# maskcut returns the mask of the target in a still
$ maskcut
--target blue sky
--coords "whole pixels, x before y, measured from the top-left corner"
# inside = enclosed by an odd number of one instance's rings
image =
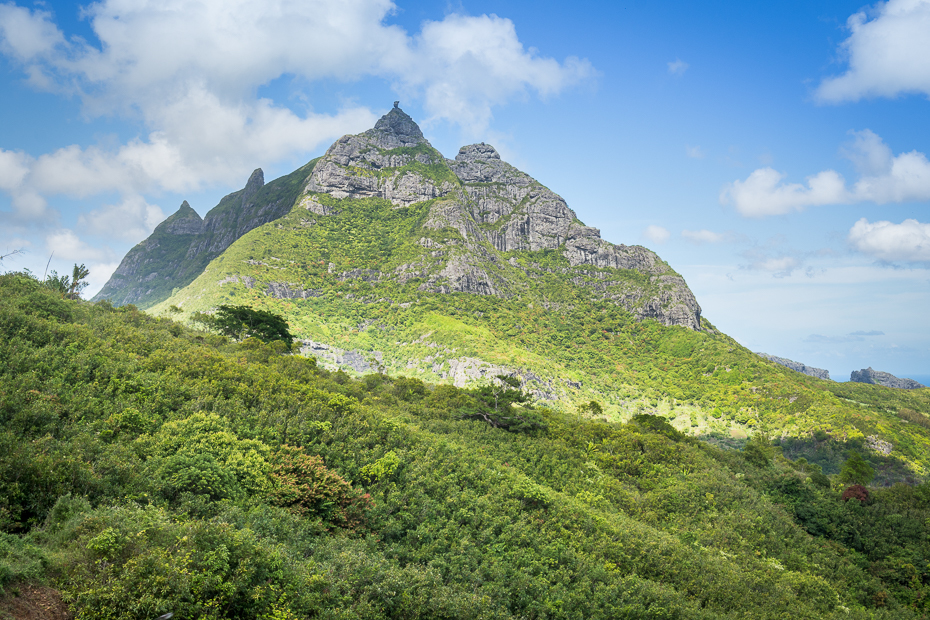
[[[608,2],[502,1],[416,2],[380,0],[177,1],[103,0],[95,4],[0,2],[0,254],[23,249],[0,267],[42,273],[52,252],[51,268],[66,271],[76,261],[91,267],[90,295],[101,287],[124,254],[186,199],[202,215],[261,166],[268,181],[320,154],[340,135],[365,130],[398,99],[438,150],[452,158],[463,143],[493,143],[506,159],[562,195],[583,221],[614,243],[647,245],[686,277],[710,321],[748,347],[826,368],[839,380],[866,366],[930,382],[930,161],[930,0],[896,0],[868,6],[855,2]]]

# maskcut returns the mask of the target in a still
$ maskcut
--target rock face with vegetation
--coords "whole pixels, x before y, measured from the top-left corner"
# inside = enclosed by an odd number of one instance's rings
[[[798,372],[824,380],[830,380],[829,371],[827,370],[808,366],[805,364],[788,359],[764,353],[756,353],[761,357],[775,362]]]
[[[912,379],[904,378],[899,378],[889,373],[880,371],[876,371],[869,367],[869,368],[851,372],[850,382],[855,382],[871,384],[876,384],[898,389],[917,389],[927,387],[922,384]]]
[[[116,305],[132,304],[145,308],[164,300],[171,295],[172,291],[187,285],[203,271],[209,263],[244,234],[255,228],[280,217],[290,211],[298,188],[294,186],[292,175],[301,176],[301,170],[265,185],[263,171],[256,168],[243,189],[226,196],[202,219],[185,200],[178,211],[162,222],[148,238],[137,245],[125,256],[111,278],[93,299],[97,300],[106,299]]]
[[[356,200],[383,200],[400,209],[424,204],[423,216],[417,223],[420,250],[414,260],[379,273],[378,279],[403,285],[416,279],[418,291],[438,293],[464,293],[513,297],[533,288],[534,272],[559,270],[568,285],[587,288],[592,297],[617,303],[639,319],[651,318],[665,324],[701,329],[700,307],[682,278],[646,247],[614,245],[601,239],[599,230],[583,225],[561,197],[505,162],[493,147],[483,144],[462,147],[454,160],[447,160],[427,142],[413,119],[395,107],[367,132],[338,139],[322,158],[289,176],[295,178],[303,171],[302,192],[264,192],[261,170],[254,172],[245,189],[224,198],[197,227],[196,212],[183,208],[128,255],[97,298],[148,307],[166,298],[165,291],[186,286],[206,265],[247,232],[296,211],[307,215],[300,222],[308,228],[317,222],[313,216],[330,217],[354,208]],[[549,257],[552,252],[564,259],[556,265],[542,267],[534,257]],[[518,267],[519,257],[529,258],[529,270]]]

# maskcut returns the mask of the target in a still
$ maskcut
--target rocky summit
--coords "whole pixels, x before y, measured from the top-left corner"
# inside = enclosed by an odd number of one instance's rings
[[[157,313],[178,307],[188,317],[229,304],[258,306],[285,315],[306,353],[317,356],[326,365],[360,373],[382,370],[462,386],[485,382],[501,375],[519,377],[524,389],[543,400],[598,398],[610,406],[623,406],[618,384],[632,381],[637,363],[617,364],[630,340],[622,331],[640,323],[649,338],[675,339],[661,330],[674,328],[711,337],[717,333],[701,315],[701,308],[683,278],[649,248],[606,242],[596,228],[586,226],[558,194],[503,160],[493,145],[482,143],[463,146],[451,160],[431,145],[412,118],[396,106],[367,131],[339,138],[323,155],[290,174],[265,184],[259,169],[242,189],[226,197],[200,221],[194,210],[184,206],[130,252],[99,296],[120,304],[132,303]]]

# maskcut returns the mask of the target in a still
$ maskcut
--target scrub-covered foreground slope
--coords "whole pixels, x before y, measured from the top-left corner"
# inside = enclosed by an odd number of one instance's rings
[[[170,612],[180,618],[313,618],[780,619],[907,620],[927,617],[930,598],[930,487],[923,485],[843,490],[868,470],[855,460],[832,482],[804,461],[790,462],[757,437],[742,452],[722,449],[678,433],[661,417],[642,415],[625,424],[521,404],[509,387],[468,390],[375,374],[357,380],[253,339],[239,344],[125,307],[66,300],[25,275],[0,275],[0,597],[28,590],[22,583],[39,580],[58,588],[77,618],[146,619]],[[512,433],[486,423],[475,412],[537,420],[540,424]]]

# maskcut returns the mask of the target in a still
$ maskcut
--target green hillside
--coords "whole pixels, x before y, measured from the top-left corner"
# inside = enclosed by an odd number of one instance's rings
[[[616,356],[616,377],[644,411],[627,422],[525,403],[507,386],[467,389],[372,373],[356,379],[251,339],[239,344],[125,307],[66,300],[25,275],[9,274],[0,277],[0,581],[8,597],[30,579],[55,586],[78,618],[151,618],[170,611],[178,618],[837,618],[926,619],[930,606],[930,489],[927,483],[868,489],[869,498],[842,500],[841,492],[856,475],[853,467],[828,480],[809,462],[786,460],[788,450],[756,437],[740,452],[681,435],[665,420],[679,409],[656,399],[678,389],[692,411],[756,399],[760,419],[801,426],[802,415],[832,424],[831,433],[856,420],[923,441],[926,392],[892,393],[876,386],[836,386],[796,377],[752,357],[720,334],[633,321],[608,306],[592,306],[583,319],[611,321],[601,330],[578,332],[571,348]],[[448,295],[410,304],[409,316],[376,304],[399,341],[417,332],[415,320],[457,322],[471,339],[496,338],[504,313],[522,317],[509,299]],[[473,412],[538,420],[524,432],[509,432],[473,418]],[[356,307],[348,288],[326,292],[336,318]],[[555,327],[521,337],[520,351],[539,351]],[[324,298],[309,298],[279,306],[300,317]],[[568,352],[551,360],[553,367],[571,361]],[[709,396],[684,392],[703,383]],[[731,370],[707,368],[727,359]],[[259,239],[276,226],[250,232]]]
[[[572,267],[562,254],[550,250],[501,253],[501,259],[483,265],[511,288],[508,296],[423,291],[424,277],[403,280],[381,276],[422,258],[425,234],[438,243],[458,234],[449,228],[433,231],[422,224],[435,208],[434,200],[399,208],[382,198],[336,199],[322,194],[313,198],[326,207],[330,215],[310,215],[298,204],[288,215],[247,233],[216,259],[193,283],[150,311],[163,314],[176,305],[186,313],[207,312],[221,304],[245,304],[285,315],[296,337],[327,345],[328,350],[305,349],[325,356],[334,349],[352,352],[357,375],[379,369],[431,382],[478,386],[500,373],[516,376],[535,397],[567,412],[594,399],[610,421],[627,421],[641,412],[659,415],[687,434],[738,447],[749,436],[763,430],[782,442],[790,453],[820,464],[827,473],[836,473],[851,449],[867,453],[883,483],[923,479],[930,470],[930,390],[895,390],[872,385],[835,383],[805,376],[757,356],[717,330],[704,319],[702,331],[637,319],[631,312],[588,287],[568,284],[572,273],[592,272],[591,266]],[[607,270],[611,278],[650,291],[651,279],[637,270]],[[877,439],[892,444],[889,455],[867,449]]]

